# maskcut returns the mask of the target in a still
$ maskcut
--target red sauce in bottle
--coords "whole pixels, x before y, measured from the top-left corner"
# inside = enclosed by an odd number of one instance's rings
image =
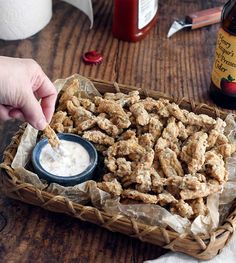
[[[152,27],[156,24],[157,18],[158,4],[158,0],[114,0],[113,22],[112,26],[112,30],[114,37],[118,38],[118,39],[131,42],[135,42],[140,40],[145,37]]]

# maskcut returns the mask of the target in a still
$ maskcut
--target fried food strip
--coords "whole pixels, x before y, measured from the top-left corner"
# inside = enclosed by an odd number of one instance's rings
[[[190,201],[189,203],[192,208],[194,216],[195,217],[197,217],[199,215],[206,215],[207,211],[207,207],[204,203],[204,199],[202,198],[197,198],[195,199]]]
[[[68,127],[73,127],[73,121],[71,117],[72,116],[66,116],[66,117],[63,121],[63,126]]]
[[[52,118],[50,125],[52,129],[58,132],[62,132],[64,131],[64,127],[63,123],[67,116],[67,113],[62,111],[59,111],[55,113]]]
[[[207,144],[207,140],[208,136],[205,132],[200,131],[198,132],[197,132],[191,136],[189,138],[186,145],[183,147],[180,156],[182,161],[186,162],[188,165],[188,169],[191,174],[195,173],[201,169],[204,163],[205,159],[205,155]]]
[[[217,180],[221,184],[226,181],[227,181],[228,177],[228,172],[226,169],[225,164],[221,156],[219,156],[216,152],[212,151],[207,151],[205,157],[205,161],[206,173],[211,177]]]
[[[49,144],[54,148],[59,146],[60,145],[60,141],[53,129],[49,126],[51,125],[47,125],[47,126],[43,131],[43,133],[48,139]]]
[[[169,177],[165,182],[166,185],[168,186],[172,186],[176,188],[177,189],[188,189],[197,191],[201,189],[202,187],[200,180],[199,182],[199,177],[191,175],[192,174],[188,174],[183,177],[178,176],[174,177]]]
[[[108,182],[110,182],[117,178],[115,174],[111,173],[106,173],[108,174],[103,175],[103,181]]]
[[[70,114],[71,114],[72,118],[79,118],[83,117],[88,118],[90,118],[94,115],[91,112],[85,109],[81,106],[75,106],[71,100],[67,101],[67,109]]]
[[[178,214],[183,217],[190,218],[191,218],[194,213],[192,207],[187,203],[183,200],[179,200],[178,202],[173,204],[171,208],[171,212],[177,214]]]
[[[216,180],[216,183],[200,183],[198,186],[198,190],[183,189],[180,193],[181,198],[184,200],[197,199],[195,198],[205,197],[213,193],[215,193],[221,191],[222,187],[222,185],[220,185]]]
[[[119,128],[127,128],[129,127],[131,123],[129,119],[129,117],[120,105],[114,101],[112,101],[100,98],[101,97],[95,97],[95,104],[98,106],[97,109],[99,113],[106,113],[112,118],[111,121]]]
[[[158,116],[158,115],[153,114],[151,115],[150,116],[149,124],[148,129],[150,134],[151,133],[155,141],[160,137],[162,132],[163,126],[163,125]]]
[[[92,142],[97,144],[112,145],[114,144],[114,138],[111,137],[99,131],[93,130],[95,131],[85,131],[82,137]]]
[[[152,167],[150,170],[151,180],[151,191],[158,194],[162,192],[163,192],[163,187],[166,179],[162,178],[159,174],[155,169],[155,168]]]
[[[158,203],[162,206],[164,206],[171,203],[171,204],[176,203],[177,203],[177,201],[174,196],[169,193],[170,192],[165,191],[164,192],[159,194],[158,197]]]
[[[144,134],[140,136],[139,135],[138,141],[139,139],[139,144],[146,149],[152,149],[154,145],[154,139],[152,134],[150,133],[146,133]]]
[[[163,117],[169,117],[169,113],[167,109],[167,105],[169,105],[169,101],[165,99],[160,98],[159,100],[155,100],[152,98],[148,97],[144,99],[139,101],[139,104],[142,104],[144,108],[147,112],[157,114]]]
[[[128,176],[132,173],[132,171],[131,162],[126,160],[125,158],[117,158],[116,162],[117,168],[116,172],[117,176],[121,177]]]
[[[60,107],[65,102],[69,100],[74,96],[78,97],[80,89],[79,85],[79,81],[76,79],[74,79],[70,85],[66,88],[59,100]]]
[[[216,124],[216,120],[215,120],[207,115],[203,114],[200,114],[198,115],[192,112],[188,112],[187,110],[182,110],[187,120],[187,124],[191,125],[195,125],[199,126],[203,128],[207,128],[207,129],[212,127]]]
[[[141,201],[148,204],[156,204],[158,200],[157,196],[149,194],[141,193],[139,191],[130,189],[125,189],[127,190],[123,190],[121,195],[123,198],[127,198],[139,201]]]
[[[217,117],[216,123],[213,129],[209,132],[208,141],[208,147],[209,149],[215,146],[216,143],[219,136],[223,135],[225,126],[226,128],[226,124],[222,119],[218,118]],[[228,139],[224,136],[224,139],[227,139],[222,142],[222,138],[219,138],[219,144],[221,144],[228,143]]]
[[[109,193],[114,196],[120,196],[122,192],[122,190],[123,190],[121,185],[115,178],[114,180],[107,182],[109,181],[99,182],[97,183],[97,187],[102,190]]]
[[[134,139],[138,139],[136,136],[136,132],[134,130],[130,130],[130,129],[126,131],[121,134],[118,139],[119,141],[124,140]]]
[[[136,123],[139,125],[144,126],[148,124],[150,119],[150,117],[148,113],[145,109],[143,104],[141,103],[136,103],[134,104],[129,108],[136,120]]]
[[[171,116],[175,117],[175,118],[183,123],[187,123],[187,118],[184,113],[183,110],[180,109],[178,105],[174,103],[170,103],[167,107],[167,109],[170,115]]]
[[[107,155],[113,157],[118,156],[122,157],[123,156],[128,156],[135,160],[137,159],[138,161],[146,152],[146,150],[140,145],[138,143],[136,139],[128,139],[130,140],[125,140],[119,141],[115,143],[110,147],[109,147]]]
[[[79,131],[83,131],[88,130],[92,128],[96,125],[97,122],[95,117],[91,118],[90,118],[81,122],[77,124],[77,128]]]
[[[171,117],[172,118],[169,118],[167,123],[168,123],[166,127],[163,131],[162,134],[162,138],[163,138],[169,141],[174,142],[176,141],[179,134],[179,130],[177,125],[175,121],[175,118]]]
[[[151,179],[150,174],[151,176],[150,169],[147,169],[144,164],[140,163],[141,164],[137,164],[131,174],[126,176],[121,179],[121,181],[124,187],[127,187],[131,185],[132,184],[136,184],[135,186],[138,191],[146,193],[149,192],[151,189]]]
[[[113,137],[115,137],[123,130],[119,129],[118,128],[118,127],[112,123],[109,119],[106,118],[106,114],[103,113],[98,116],[97,115],[96,121],[99,128],[103,130],[109,135]]]
[[[139,92],[137,91],[132,91],[127,94],[121,93],[120,92],[116,93],[105,93],[104,98],[104,99],[113,100],[117,102],[117,103],[123,107],[127,105],[128,106],[130,106],[135,103],[139,101],[140,99]]]
[[[96,111],[96,107],[94,103],[89,99],[83,98],[79,98],[80,105],[82,106],[87,110],[93,113],[97,112]]]
[[[168,148],[162,150],[158,155],[161,166],[164,173],[167,178],[169,177],[178,176],[184,176],[184,172],[175,152]]]
[[[128,107],[135,103],[137,103],[140,99],[139,92],[137,91],[131,91],[133,92],[129,92],[129,94],[124,97],[117,100],[117,103],[123,107],[128,106]]]

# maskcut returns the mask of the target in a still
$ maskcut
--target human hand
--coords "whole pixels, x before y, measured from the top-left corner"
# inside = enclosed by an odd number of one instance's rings
[[[57,93],[55,87],[42,70],[40,66],[32,59],[27,59],[13,58],[0,56],[0,120],[5,121],[14,118],[23,120],[28,122],[35,128],[39,130],[44,129],[51,120],[54,110]],[[41,105],[38,100],[38,99],[41,99]]]

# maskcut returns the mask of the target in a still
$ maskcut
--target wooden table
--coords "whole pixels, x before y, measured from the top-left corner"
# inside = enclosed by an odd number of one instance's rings
[[[0,41],[0,55],[19,57],[32,57],[37,61],[52,80],[68,76],[77,72],[85,76],[132,85],[143,88],[162,91],[175,97],[187,97],[199,101],[211,104],[208,94],[208,90],[217,31],[219,24],[191,32],[183,31],[178,33],[170,39],[165,38],[172,20],[193,11],[218,6],[226,2],[222,0],[198,0],[160,0],[160,15],[158,24],[143,41],[136,43],[123,42],[113,38],[111,33],[112,13],[112,1],[98,0],[94,2],[94,13],[95,23],[93,29],[89,30],[89,22],[85,15],[68,4],[59,1],[54,2],[54,14],[50,24],[39,33],[27,40],[7,42]],[[68,216],[54,213],[10,199],[0,194],[0,262],[94,262],[98,263],[105,262],[136,262],[156,258],[166,252],[163,248],[144,243],[121,234],[113,233],[89,223],[83,222]],[[2,153],[14,132],[18,129],[19,121],[10,121],[0,126],[0,152]],[[99,51],[104,55],[104,60],[101,65],[93,66],[85,65],[80,58],[84,52],[95,49]]]

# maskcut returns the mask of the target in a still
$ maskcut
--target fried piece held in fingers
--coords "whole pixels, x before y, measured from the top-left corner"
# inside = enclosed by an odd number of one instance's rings
[[[52,129],[49,124],[43,131],[43,133],[48,139],[49,144],[54,148],[59,146],[60,145],[60,141],[53,129]]]

